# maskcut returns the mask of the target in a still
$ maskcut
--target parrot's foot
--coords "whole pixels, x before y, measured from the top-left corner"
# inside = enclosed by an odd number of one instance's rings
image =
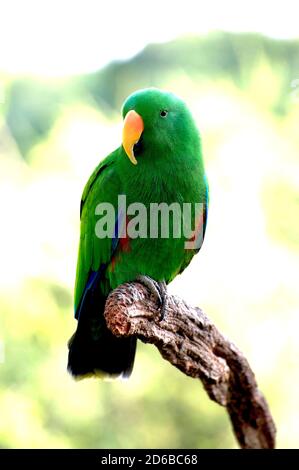
[[[167,286],[165,281],[160,282],[156,281],[149,276],[145,275],[139,275],[135,280],[139,282],[149,289],[149,290],[155,297],[158,301],[160,305],[160,321],[162,321],[165,317],[166,312],[167,308]]]

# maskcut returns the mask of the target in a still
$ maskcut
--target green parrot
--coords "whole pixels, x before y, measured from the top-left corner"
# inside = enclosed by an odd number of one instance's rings
[[[77,379],[90,376],[105,377],[129,377],[132,371],[136,348],[136,338],[117,338],[107,328],[103,314],[106,300],[110,292],[122,283],[136,280],[143,283],[155,294],[161,309],[161,319],[167,314],[166,295],[166,285],[185,269],[202,245],[207,222],[208,204],[208,186],[203,163],[199,133],[194,120],[184,101],[172,93],[153,88],[136,91],[126,99],[122,109],[124,119],[122,145],[101,161],[92,174],[84,189],[81,202],[81,229],[75,287],[75,317],[78,321],[76,331],[69,342],[68,370]],[[114,209],[113,218],[113,229],[109,236],[99,236],[96,229],[100,212],[98,208],[101,203],[107,204]],[[130,226],[134,219],[131,213],[119,207],[119,195],[126,197],[126,207],[136,207],[136,202],[143,205],[145,211],[138,223],[144,225],[143,232],[136,237],[137,223],[135,227],[134,236],[130,236]],[[154,210],[162,204],[176,208],[176,221],[173,210],[169,210],[168,231],[165,235],[161,212],[158,212],[158,227],[156,231],[150,227]],[[192,230],[184,230],[186,219],[184,209],[188,207]],[[202,208],[198,215],[197,206]]]

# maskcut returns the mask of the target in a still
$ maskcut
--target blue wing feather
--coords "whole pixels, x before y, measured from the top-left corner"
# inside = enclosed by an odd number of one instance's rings
[[[81,300],[75,312],[75,317],[77,320],[80,318],[80,314],[86,298],[88,294],[92,295],[94,291],[98,288],[101,278],[107,267],[108,263],[102,263],[97,271],[90,270],[88,277],[83,293]],[[123,225],[125,219],[125,215],[126,214],[122,213],[117,214],[114,230],[114,235],[112,240],[111,249],[111,254],[110,261],[113,256],[118,246],[119,240],[119,234],[121,233]]]

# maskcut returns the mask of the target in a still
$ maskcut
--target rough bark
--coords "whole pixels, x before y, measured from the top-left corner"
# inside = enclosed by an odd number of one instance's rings
[[[158,349],[163,357],[188,376],[200,379],[210,398],[227,409],[231,420],[234,432],[239,444],[243,448],[275,448],[275,426],[266,401],[259,389],[254,375],[246,359],[236,346],[222,335],[201,309],[187,305],[183,300],[175,296],[168,295],[167,313],[164,321],[159,321],[159,309],[155,300],[143,285],[136,282],[122,285],[113,291],[108,297],[105,310],[105,316],[108,327],[117,336],[137,336],[142,342],[154,344]]]

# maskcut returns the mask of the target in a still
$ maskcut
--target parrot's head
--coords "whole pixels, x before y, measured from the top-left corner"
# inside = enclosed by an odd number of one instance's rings
[[[123,149],[130,160],[135,166],[138,162],[155,159],[164,159],[172,155],[178,155],[183,158],[184,154],[190,154],[188,147],[192,147],[193,151],[199,151],[200,144],[198,130],[192,116],[185,103],[178,97],[172,93],[163,91],[155,88],[149,88],[137,91],[128,97],[123,106],[122,111],[124,120],[123,131]]]

